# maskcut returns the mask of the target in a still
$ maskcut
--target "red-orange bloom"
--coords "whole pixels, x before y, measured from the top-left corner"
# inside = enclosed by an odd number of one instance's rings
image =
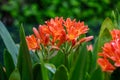
[[[112,72],[115,68],[107,59],[103,58],[99,58],[97,61],[100,66],[101,66],[102,70],[108,72]]]
[[[50,34],[46,33],[46,26],[44,25],[42,26],[41,24],[39,27],[39,31],[35,28],[33,28],[33,31],[36,37],[39,41],[39,44],[43,44],[44,46],[48,45],[49,41],[49,35]]]
[[[101,59],[105,58],[111,60],[113,63],[114,67],[120,67],[120,30],[113,30],[112,32],[111,30],[112,40],[109,42],[104,44],[103,49],[103,53],[102,51],[99,55],[99,56],[103,57],[98,59]],[[102,67],[101,63],[100,66]]]
[[[62,43],[66,41],[66,33],[65,33],[64,27],[63,27],[63,21],[64,21],[62,17],[59,18],[57,17],[55,19],[52,19],[50,21],[46,21],[46,24],[47,24],[49,30],[52,37],[52,44],[54,44],[57,41],[61,42],[57,44],[61,45]],[[62,38],[64,38],[62,39]],[[62,41],[61,40],[62,40]],[[61,43],[61,44],[60,44]]]
[[[117,29],[111,31],[112,38],[113,40],[116,39],[120,38],[120,30],[115,30]]]
[[[48,21],[46,21],[44,25],[40,25],[38,29],[38,30],[35,28],[33,28],[33,31],[37,40],[38,44],[43,44],[45,46],[50,45],[60,47],[64,42],[69,41],[67,42],[72,42],[72,46],[73,46],[77,43],[75,42],[80,42],[80,40],[78,41],[79,36],[81,36],[81,34],[84,34],[88,32],[88,26],[86,26],[85,27],[84,22],[79,22],[81,21],[76,22],[75,18],[74,20],[72,20],[69,18],[68,17],[65,21],[62,17],[57,17],[53,19],[51,19]],[[94,37],[87,37],[83,38],[81,42],[85,42],[90,40]]]
[[[34,35],[29,35],[31,36],[26,36],[26,40],[29,50],[35,50],[40,48]]]
[[[76,23],[75,18],[73,21],[69,18],[68,17],[64,23],[65,28],[66,26],[67,35],[67,39],[71,41],[74,39],[76,39],[82,34],[83,34],[87,33],[89,29],[88,30],[88,26],[86,26],[85,27],[84,22],[79,22],[81,21],[77,22]]]

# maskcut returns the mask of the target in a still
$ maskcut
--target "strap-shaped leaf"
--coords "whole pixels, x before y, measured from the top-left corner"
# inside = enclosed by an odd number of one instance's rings
[[[43,55],[42,55],[41,51],[38,51],[38,55],[40,59],[41,66],[42,76],[43,80],[49,80],[48,74],[48,70],[45,68],[45,64],[43,59]]]
[[[83,46],[79,47],[79,51],[76,52],[79,52],[79,56],[78,54],[76,61],[75,59],[75,64],[74,64],[70,74],[70,79],[68,80],[85,80],[85,75],[87,68],[86,64],[87,66],[87,51],[85,43]]]
[[[54,74],[55,74],[56,70],[56,69],[55,65],[49,63],[45,63],[45,67],[51,72]]]
[[[18,60],[18,68],[22,77],[22,80],[33,80],[32,68],[32,64],[29,52],[25,38],[25,34],[22,26],[20,28],[20,40],[21,40],[19,53]]]
[[[62,66],[59,66],[55,73],[54,78],[53,80],[68,80],[68,73],[67,69],[64,65],[60,65]]]
[[[11,74],[9,80],[21,80],[20,74],[18,69],[16,67],[15,69]]]
[[[33,67],[33,80],[43,80],[41,67],[41,64],[35,64]]]
[[[101,47],[105,44],[103,43],[110,41],[111,39],[110,31],[115,28],[115,27],[112,22],[110,18],[106,18],[102,24],[99,35],[98,40],[98,47],[97,51],[101,51]]]
[[[10,74],[12,73],[15,68],[15,66],[13,62],[13,60],[10,54],[6,49],[4,52],[4,63],[6,70],[7,77],[9,78]]]
[[[93,65],[92,63],[93,67],[93,70],[97,69],[96,68],[96,62],[98,55],[97,57],[98,52],[101,52],[102,51],[102,47],[104,44],[105,43],[110,41],[111,39],[110,31],[115,28],[114,24],[113,24],[111,19],[110,18],[106,18],[103,22],[101,27],[99,35],[94,45],[94,46],[93,50],[94,48],[93,53],[93,63],[92,61]]]
[[[99,66],[93,73],[91,76],[90,80],[104,80],[103,73],[100,68]],[[105,80],[106,80],[106,79],[105,78]]]
[[[0,22],[0,34],[3,40],[6,47],[10,53],[13,59],[15,66],[17,63],[17,58],[18,50],[16,46],[9,33],[1,21]]]

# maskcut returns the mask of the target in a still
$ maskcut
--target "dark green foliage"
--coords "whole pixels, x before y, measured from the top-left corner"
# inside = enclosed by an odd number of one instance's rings
[[[70,80],[85,80],[85,78],[87,70],[87,51],[85,43],[82,47],[79,47],[79,50],[76,52],[78,52],[78,56],[76,57],[77,59],[76,58],[75,63],[73,67],[72,66],[72,71],[70,73]]]
[[[18,69],[16,67],[15,69],[11,74],[9,80],[21,80],[21,77]]]
[[[24,31],[22,25],[20,28],[20,38],[21,40],[19,54],[18,58],[18,62],[17,66],[19,70],[21,77],[22,80],[33,80],[32,68],[32,64],[29,52],[25,38],[25,36]]]
[[[5,70],[3,70],[3,67],[0,63],[0,80],[7,80],[7,76],[6,75]]]
[[[93,73],[90,78],[90,80],[104,80],[103,76],[103,72],[101,70],[99,66]]]
[[[56,71],[55,76],[54,74],[54,79],[52,80],[68,80],[68,73],[67,68],[63,65],[61,65],[61,67],[60,65]]]
[[[64,54],[59,51],[58,51],[57,55],[52,58],[48,61],[51,61],[49,62],[55,65],[57,67],[61,65],[62,64],[64,64]]]
[[[42,76],[41,65],[42,64],[35,64],[33,67],[33,80],[43,80]]]
[[[118,67],[118,69],[117,67],[111,75],[111,79],[109,80],[120,80],[120,67]]]
[[[6,50],[4,52],[4,63],[6,71],[6,72],[8,79],[11,73],[12,73],[15,68],[15,66],[13,62],[13,60],[10,53]]]

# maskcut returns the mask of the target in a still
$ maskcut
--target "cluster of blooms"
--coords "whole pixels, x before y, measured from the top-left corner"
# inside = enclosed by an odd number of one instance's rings
[[[89,28],[88,30],[88,26],[84,25],[84,22],[79,22],[81,21],[76,22],[75,18],[74,20],[72,20],[69,18],[68,17],[65,21],[62,17],[57,17],[53,19],[49,19],[51,20],[45,22],[45,24],[41,25],[39,25],[38,30],[35,28],[33,28],[33,32],[35,33],[29,36],[26,36],[26,40],[28,45],[29,50],[33,50],[40,49],[40,44],[44,45],[45,46],[51,45],[52,46],[57,47],[59,48],[63,43],[67,41],[72,43],[72,47],[73,46],[77,44],[81,44],[80,43],[88,41],[94,38],[92,37],[94,36],[85,37],[81,39],[78,40],[79,36],[88,32]]]
[[[102,70],[108,72],[112,72],[118,67],[120,67],[120,30],[112,30],[111,32],[112,40],[109,42],[104,44],[103,51],[104,52],[99,53],[100,58],[98,58],[98,61],[97,61],[100,66],[101,66]]]

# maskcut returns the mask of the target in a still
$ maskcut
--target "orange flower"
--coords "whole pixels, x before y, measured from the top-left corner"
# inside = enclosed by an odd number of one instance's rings
[[[82,38],[74,45],[72,46],[76,46],[84,42],[87,42],[93,39],[93,36],[90,36]]]
[[[105,56],[106,56],[111,59],[114,60],[115,60],[115,52],[114,54],[115,49],[115,45],[113,44],[116,44],[112,41],[109,43],[105,43],[103,49],[104,53],[103,51],[104,55]]]
[[[50,21],[46,21],[44,25],[40,25],[38,29],[38,30],[35,28],[33,28],[33,31],[36,37],[39,44],[43,44],[45,46],[49,45],[54,46],[60,47],[64,42],[69,41],[67,42],[72,42],[72,46],[73,46],[77,43],[75,42],[84,42],[88,41],[92,39],[91,37],[86,37],[81,40],[85,40],[83,41],[77,41],[80,35],[83,34],[87,33],[88,29],[88,27],[84,25],[84,22],[79,22],[81,21],[76,22],[75,18],[74,20],[72,20],[69,18],[66,19],[66,21],[61,17],[56,17],[53,19],[48,20]]]
[[[39,44],[43,44],[44,46],[48,45],[49,41],[49,34],[48,34],[44,31],[46,31],[46,26],[42,25],[44,26],[40,25],[39,27],[39,31],[35,28],[33,28],[33,31],[35,35],[39,41]]]
[[[63,26],[63,22],[64,21],[63,18],[61,17],[60,18],[56,17],[55,19],[52,19],[50,21],[46,21],[46,24],[47,24],[49,30],[52,37],[52,44],[54,45],[54,44],[56,41],[60,41],[61,44],[66,40],[66,34]],[[63,40],[63,39],[61,39],[61,37],[64,38],[64,41],[61,41],[61,40]],[[64,35],[64,36],[63,36]],[[62,42],[62,43],[61,43]],[[60,44],[59,45],[60,45]]]
[[[73,21],[69,18],[68,17],[64,23],[65,28],[66,27],[67,32],[67,36],[68,40],[73,41],[71,40],[76,39],[82,34],[88,33],[87,32],[88,30],[88,26],[86,26],[85,27],[84,22],[79,22],[81,21],[76,22],[75,19]]]
[[[101,66],[102,70],[107,72],[111,72],[116,68],[105,58],[99,58],[97,61],[100,66]]]
[[[103,48],[103,52],[99,53],[99,57],[100,56],[102,57],[97,60],[105,58],[111,60],[113,63],[114,67],[120,67],[120,30],[113,30],[112,32],[111,30],[112,40],[111,41],[104,44]],[[101,67],[101,64],[100,65]]]
[[[35,50],[40,48],[34,35],[29,35],[31,36],[26,36],[26,40],[29,50]]]
[[[111,31],[112,38],[113,40],[116,39],[120,38],[120,30],[117,30],[115,29]]]

